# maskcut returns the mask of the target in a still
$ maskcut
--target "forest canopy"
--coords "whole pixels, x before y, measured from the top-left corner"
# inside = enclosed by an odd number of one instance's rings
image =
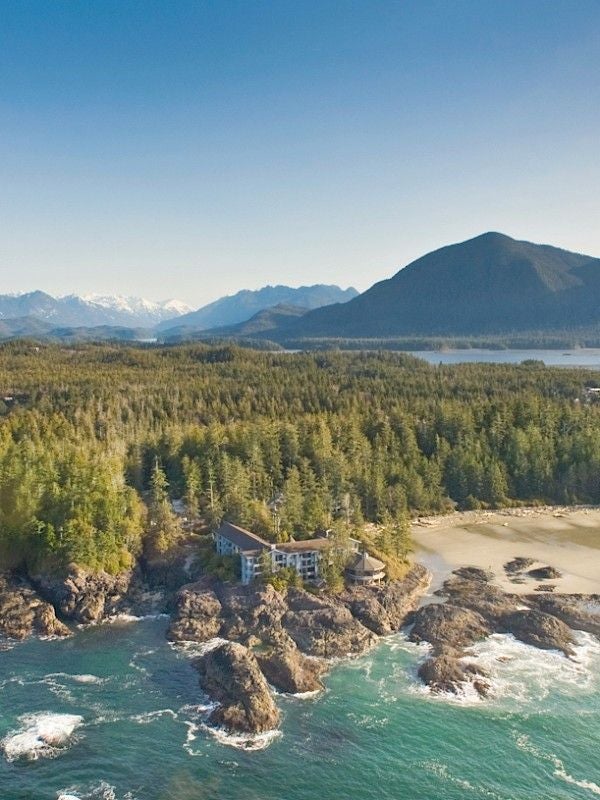
[[[369,521],[383,525],[383,540],[411,514],[434,513],[454,508],[494,507],[535,502],[600,503],[600,405],[589,400],[584,388],[600,377],[587,370],[542,367],[538,364],[433,366],[405,354],[385,352],[274,353],[253,351],[226,344],[165,346],[83,345],[68,348],[20,341],[0,345],[0,555],[4,566],[43,570],[73,562],[114,572],[130,565],[144,547],[164,548],[176,523],[170,518],[165,498],[184,498],[187,506],[213,526],[225,517],[274,540],[310,536],[314,530],[344,520],[354,527]]]

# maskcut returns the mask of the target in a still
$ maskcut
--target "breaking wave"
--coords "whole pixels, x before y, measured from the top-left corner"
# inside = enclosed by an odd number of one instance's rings
[[[7,760],[12,761],[19,759],[33,760],[56,757],[69,746],[72,740],[75,730],[83,724],[83,719],[80,715],[43,712],[28,714],[20,717],[21,728],[10,732],[2,739],[1,745]]]

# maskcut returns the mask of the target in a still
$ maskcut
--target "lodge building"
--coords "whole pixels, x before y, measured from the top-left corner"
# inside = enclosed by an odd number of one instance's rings
[[[320,579],[323,554],[331,545],[326,531],[321,532],[312,539],[273,544],[266,541],[257,535],[237,525],[224,521],[214,535],[216,553],[220,555],[239,555],[241,564],[241,582],[247,585],[261,575],[265,552],[270,559],[272,572],[288,567],[293,568],[303,580],[312,581]],[[368,573],[363,574],[360,583],[380,582],[385,574],[385,566],[377,560],[377,569],[373,571],[373,578],[370,582]],[[358,540],[349,538],[349,552],[358,557],[361,544]]]

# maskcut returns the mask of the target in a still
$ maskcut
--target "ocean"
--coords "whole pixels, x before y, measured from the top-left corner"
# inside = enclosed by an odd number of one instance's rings
[[[0,651],[0,797],[4,800],[292,800],[344,800],[348,798],[387,800],[568,800],[600,797],[600,643],[581,633],[576,660],[569,661],[557,653],[537,651],[506,636],[496,636],[476,647],[476,657],[490,670],[494,694],[483,702],[468,693],[461,698],[433,697],[417,680],[416,671],[428,648],[409,643],[403,635],[390,636],[363,657],[333,665],[324,692],[315,697],[278,697],[284,719],[279,733],[248,742],[216,735],[203,726],[207,705],[190,662],[198,648],[179,650],[165,641],[166,618],[116,621],[82,629],[66,640],[30,640]]]

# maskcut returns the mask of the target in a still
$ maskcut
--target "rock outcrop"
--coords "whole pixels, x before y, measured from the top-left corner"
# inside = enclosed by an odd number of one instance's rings
[[[597,605],[592,608],[589,598],[542,594],[522,596],[505,593],[491,582],[491,576],[482,570],[466,567],[455,571],[436,593],[447,601],[442,604],[432,604],[419,609],[413,616],[410,637],[414,642],[428,642],[432,647],[432,655],[419,670],[420,677],[436,691],[459,691],[465,682],[471,682],[480,693],[484,694],[488,687],[485,677],[476,665],[465,660],[472,645],[494,633],[509,633],[521,641],[538,648],[558,650],[568,657],[574,655],[575,639],[572,629],[584,630],[600,637],[600,616]],[[504,566],[507,573],[516,574],[529,566],[529,559],[515,559]]]
[[[600,596],[593,597],[564,595],[543,596],[533,595],[526,598],[528,603],[542,611],[557,618],[573,629],[587,632],[600,638]]]
[[[307,657],[300,652],[292,641],[288,644],[279,645],[267,652],[258,652],[256,656],[260,667],[268,682],[280,692],[295,694],[313,692],[323,689],[321,676],[325,670],[325,666],[320,660]]]
[[[168,636],[171,640],[204,642],[217,636],[243,646],[246,661],[256,665],[268,683],[279,691],[293,694],[317,691],[323,688],[321,678],[327,667],[326,659],[361,654],[376,642],[378,636],[399,630],[429,584],[430,576],[424,568],[418,565],[411,569],[404,580],[379,587],[350,588],[336,597],[293,588],[281,593],[269,585],[229,585],[207,577],[181,588],[176,599]],[[244,688],[235,685],[241,676],[246,683],[247,673],[228,668],[230,688],[234,695],[244,694]],[[238,709],[230,712],[218,711],[220,723],[232,729],[240,713]],[[220,702],[221,688],[218,696],[212,694],[212,687],[218,688],[214,678],[202,678],[206,691]],[[219,657],[211,651],[199,662],[210,665]],[[246,731],[250,730],[256,718],[250,713],[245,719]],[[225,707],[238,704],[227,701]]]
[[[466,684],[470,682],[481,696],[485,696],[489,691],[489,683],[485,680],[487,676],[484,670],[472,663],[466,663],[457,658],[454,654],[442,651],[441,653],[429,659],[421,665],[418,671],[419,677],[436,692],[456,693]]]
[[[376,642],[375,634],[358,621],[346,606],[329,598],[315,597],[302,590],[295,589],[288,592],[288,610],[283,619],[285,629],[300,649],[307,654],[324,658],[341,657],[362,653]]]
[[[196,661],[195,665],[200,677],[200,684],[210,697],[219,704],[211,713],[209,719],[210,724],[224,728],[231,733],[264,733],[277,727],[280,716],[266,681],[253,654],[245,647],[237,643],[227,642],[210,651]]]
[[[559,619],[547,613],[533,609],[518,609],[503,619],[503,627],[505,631],[512,634],[518,639],[526,643],[541,649],[550,649],[559,650],[567,656],[574,655],[574,638],[571,629]]]
[[[545,580],[556,579],[562,577],[562,573],[554,567],[550,566],[539,567],[528,571],[527,575],[536,580]]]
[[[70,633],[69,629],[57,618],[53,607],[45,601],[24,581],[8,575],[0,575],[0,634],[8,638],[23,639],[33,634],[48,636],[64,636]]]
[[[429,642],[435,651],[451,648],[457,651],[461,651],[490,635],[493,630],[481,614],[470,609],[448,603],[446,604],[432,604],[422,607],[413,618],[413,625],[410,635],[411,642]]]
[[[174,612],[168,633],[168,638],[177,641],[188,641],[203,642],[217,636],[222,626],[222,606],[214,592],[198,584],[193,584],[182,588],[178,594]]]
[[[114,576],[103,572],[92,573],[71,564],[60,576],[36,575],[31,578],[41,594],[50,601],[63,617],[79,623],[97,622],[107,615],[117,613],[120,603],[124,600],[132,580],[132,572],[124,572]]]

